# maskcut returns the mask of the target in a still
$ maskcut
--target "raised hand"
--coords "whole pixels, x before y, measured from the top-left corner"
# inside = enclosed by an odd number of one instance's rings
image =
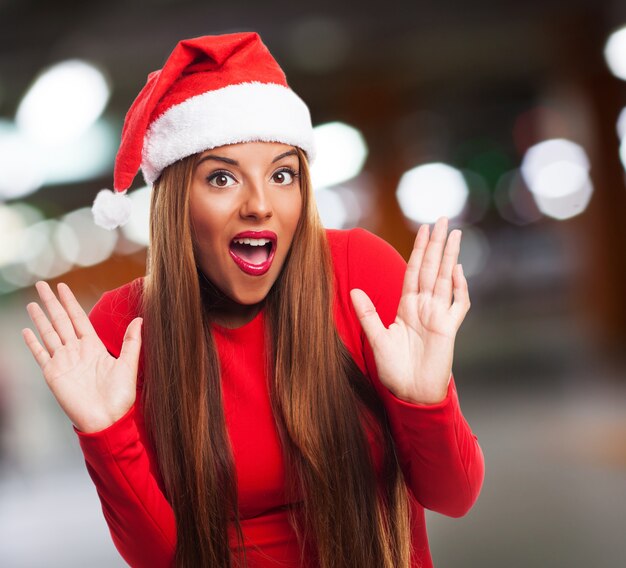
[[[119,359],[111,356],[97,335],[91,323],[68,286],[64,284],[58,284],[59,300],[46,282],[37,282],[36,287],[42,302],[48,312],[50,320],[36,302],[28,303],[27,310],[42,340],[41,344],[32,330],[27,328],[22,331],[25,342],[41,369],[48,386],[65,413],[80,431],[90,433],[105,429],[128,412],[135,400],[138,363],[141,344],[141,318],[135,318],[127,327]]]
[[[444,216],[437,221],[429,238],[429,225],[422,225],[419,229],[407,267],[397,314],[394,322],[386,329],[382,323],[371,300],[361,289],[351,289],[351,296],[356,313],[372,348],[380,380],[395,396],[411,403],[436,404],[446,397],[452,366],[454,343],[457,332],[470,307],[468,288],[461,265],[457,263],[460,248],[461,230],[453,230],[447,238],[448,220]]]

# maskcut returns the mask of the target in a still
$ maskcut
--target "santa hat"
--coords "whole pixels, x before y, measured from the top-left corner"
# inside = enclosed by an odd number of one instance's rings
[[[111,229],[126,223],[130,215],[130,201],[125,194],[140,168],[147,183],[153,184],[165,168],[182,158],[222,145],[253,141],[280,142],[298,147],[305,151],[310,162],[314,157],[313,131],[308,107],[289,87],[284,73],[256,32],[244,32],[183,40],[178,43],[161,69],[150,74],[145,85],[127,113],[122,131],[121,144],[116,157],[114,173],[114,192],[103,190],[97,196],[92,209],[96,224]]]

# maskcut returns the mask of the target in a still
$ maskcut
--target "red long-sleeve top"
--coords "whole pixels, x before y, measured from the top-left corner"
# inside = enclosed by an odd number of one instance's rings
[[[373,355],[352,306],[348,292],[353,288],[363,289],[372,300],[384,324],[389,325],[396,315],[406,264],[400,255],[383,240],[361,229],[347,231],[327,231],[335,275],[334,309],[335,325],[356,363],[373,382],[388,414],[402,469],[409,488],[413,518],[412,537],[415,552],[412,567],[432,568],[425,523],[424,508],[455,517],[464,515],[477,499],[484,477],[484,459],[476,438],[461,413],[453,376],[445,400],[435,405],[412,404],[398,399],[379,381]],[[213,330],[220,361],[225,417],[234,457],[239,495],[239,509],[250,568],[297,567],[305,565],[285,510],[285,471],[280,442],[271,409],[264,368],[264,313],[262,309],[252,321],[237,329],[228,329],[215,325]],[[157,568],[171,566],[176,544],[176,529],[173,511],[164,494],[156,460],[145,431],[138,394],[137,401],[127,414],[103,431],[87,434],[76,430],[89,473],[96,486],[113,540],[122,557],[133,567]],[[141,283],[140,279],[104,294],[91,311],[90,319],[109,352],[118,357],[126,327],[139,314]],[[235,534],[231,532],[233,550],[236,545]],[[141,364],[139,390],[142,382]]]

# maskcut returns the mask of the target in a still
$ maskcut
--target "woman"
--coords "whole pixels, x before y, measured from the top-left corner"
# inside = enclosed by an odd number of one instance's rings
[[[104,295],[87,318],[67,286],[58,284],[58,299],[45,282],[36,285],[48,315],[34,302],[27,307],[44,345],[27,328],[23,335],[56,398],[73,423],[117,548],[131,566],[269,566],[382,567],[432,566],[424,521],[424,507],[452,516],[462,516],[476,500],[483,480],[483,457],[477,441],[462,416],[451,371],[455,335],[469,307],[467,284],[457,262],[461,235],[459,230],[447,234],[447,219],[420,228],[408,265],[387,243],[363,230],[323,231],[314,204],[307,165],[314,155],[309,109],[287,86],[284,75],[256,34],[242,33],[180,41],[161,71],[153,73],[127,115],[115,171],[115,187],[119,194],[129,187],[139,165],[153,189],[148,275]],[[106,193],[95,200],[96,218],[112,227],[123,205]]]

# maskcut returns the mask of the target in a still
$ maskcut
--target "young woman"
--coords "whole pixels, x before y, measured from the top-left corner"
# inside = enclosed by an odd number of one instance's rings
[[[42,340],[27,328],[22,334],[54,395],[74,425],[116,546],[130,566],[367,567],[432,567],[424,519],[424,507],[455,517],[465,514],[476,500],[483,480],[483,457],[476,439],[462,415],[451,370],[455,335],[470,306],[466,280],[457,261],[462,233],[448,230],[446,218],[419,230],[408,266],[391,246],[364,230],[334,231],[322,229],[313,200],[308,165],[314,154],[309,110],[288,86],[280,68],[254,32],[197,38],[180,42],[160,71],[153,73],[127,115],[115,172],[115,189],[123,194],[140,167],[153,188],[148,275],[103,295],[87,318],[67,285],[58,284],[58,296],[42,281],[36,286],[48,316],[36,302],[26,307]],[[103,194],[94,205],[100,223],[115,227],[120,197]]]

